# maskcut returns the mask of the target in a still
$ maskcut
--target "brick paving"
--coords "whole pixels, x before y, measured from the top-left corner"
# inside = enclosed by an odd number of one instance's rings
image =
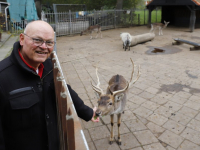
[[[163,32],[164,36],[158,36],[157,32],[154,40],[131,47],[131,51],[124,51],[122,48],[122,42],[119,37],[120,32],[128,32],[132,35],[137,35],[145,33],[150,30],[143,26],[139,27],[117,29],[102,31],[103,39],[95,39],[89,40],[89,35],[82,36],[76,35],[72,37],[57,37],[57,52],[64,74],[66,80],[85,102],[88,106],[92,107],[97,105],[97,98],[90,85],[90,80],[96,83],[95,66],[99,68],[99,72],[101,87],[105,90],[109,79],[116,74],[122,74],[129,82],[131,71],[131,63],[130,58],[132,58],[136,66],[141,65],[141,76],[137,82],[129,90],[129,94],[125,112],[122,117],[121,132],[122,146],[117,145],[116,141],[111,145],[109,145],[110,127],[110,120],[109,116],[104,116],[99,123],[86,122],[81,120],[82,127],[90,150],[200,150],[200,92],[200,51],[189,51],[190,46],[185,44],[177,46],[172,46],[173,38],[180,38],[195,42],[199,42],[200,36],[200,29],[195,29],[195,32],[190,33],[187,28],[178,28],[168,27]],[[156,47],[166,50],[162,53],[150,53]],[[117,134],[116,115],[115,117],[115,137]]]

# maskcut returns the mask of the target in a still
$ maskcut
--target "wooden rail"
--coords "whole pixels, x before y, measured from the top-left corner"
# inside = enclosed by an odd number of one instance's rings
[[[89,150],[85,137],[83,133],[81,125],[71,98],[66,82],[64,78],[60,64],[57,56],[55,51],[51,53],[51,57],[53,65],[53,68],[54,80],[56,97],[57,107],[58,124],[59,128],[60,144],[60,150]]]

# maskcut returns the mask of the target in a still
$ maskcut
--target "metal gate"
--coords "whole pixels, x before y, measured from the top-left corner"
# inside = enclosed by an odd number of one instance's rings
[[[136,19],[134,12],[135,11],[127,10],[106,10],[102,11],[84,11],[74,12],[68,11],[70,12],[52,13],[43,13],[42,15],[42,19],[46,21],[53,27],[55,31],[57,36],[67,35],[74,34],[78,34],[82,31],[88,28],[89,26],[97,24],[101,26],[102,30],[105,30],[114,28],[119,27],[126,27],[134,25],[134,19]]]

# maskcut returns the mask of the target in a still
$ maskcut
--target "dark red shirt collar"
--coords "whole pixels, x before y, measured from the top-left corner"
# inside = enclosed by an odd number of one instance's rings
[[[36,72],[36,69],[29,65],[24,59],[20,52],[20,48],[18,51],[20,57],[27,66],[31,69]],[[41,63],[38,68],[38,74],[40,77],[41,78],[43,73],[44,65]]]

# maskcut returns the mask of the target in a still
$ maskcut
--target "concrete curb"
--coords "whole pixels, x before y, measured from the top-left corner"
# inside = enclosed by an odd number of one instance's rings
[[[8,40],[12,35],[10,34],[6,40],[4,40],[0,46],[0,48],[3,47],[3,46]]]

